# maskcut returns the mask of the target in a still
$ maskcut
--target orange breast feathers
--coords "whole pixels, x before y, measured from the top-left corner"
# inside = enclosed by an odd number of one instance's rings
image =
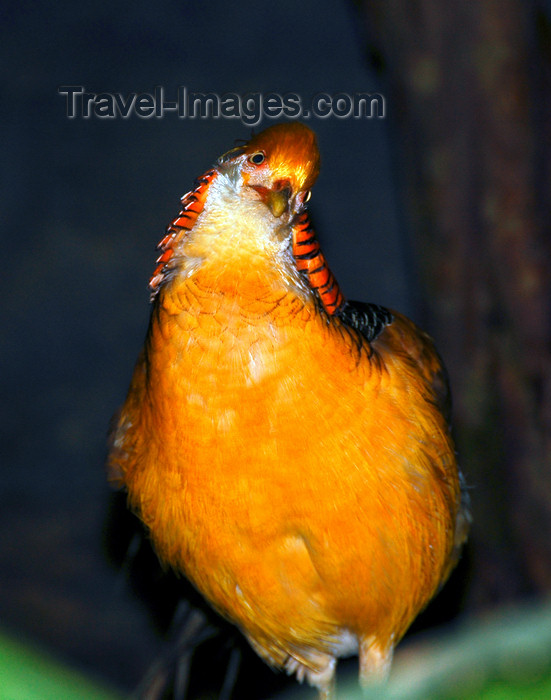
[[[151,283],[153,306],[148,336],[113,436],[109,467],[112,481],[126,488],[130,503],[146,525],[161,560],[186,575],[219,612],[239,626],[257,652],[269,663],[307,677],[325,699],[332,697],[337,657],[359,652],[361,682],[386,674],[397,642],[446,577],[466,536],[468,517],[448,425],[446,376],[430,339],[405,318],[379,306],[346,301],[330,271],[307,217],[306,204],[320,164],[314,133],[299,123],[273,126],[221,158],[182,200],[182,211],[167,230]]]

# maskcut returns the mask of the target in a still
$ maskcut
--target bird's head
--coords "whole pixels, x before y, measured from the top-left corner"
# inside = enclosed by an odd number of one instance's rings
[[[314,132],[300,122],[272,126],[220,157],[216,165],[197,180],[196,187],[182,198],[182,210],[170,225],[159,245],[161,252],[150,285],[154,297],[163,283],[178,270],[186,272],[182,279],[201,268],[204,275],[207,268],[211,271],[219,288],[226,271],[234,286],[236,278],[242,279],[254,264],[257,273],[267,280],[267,270],[298,280],[298,270],[287,254],[292,238],[292,229],[305,209],[310,193],[319,171],[319,153]],[[284,257],[289,270],[281,267]],[[273,265],[276,257],[280,265]]]
[[[240,166],[244,196],[250,199],[263,201],[269,208],[273,215],[278,218],[287,213],[291,217],[300,212],[309,198],[311,187],[317,178],[319,171],[319,154],[315,133],[301,122],[273,125],[255,136],[245,145],[231,150],[219,159],[219,166],[223,167],[225,163],[238,162]]]

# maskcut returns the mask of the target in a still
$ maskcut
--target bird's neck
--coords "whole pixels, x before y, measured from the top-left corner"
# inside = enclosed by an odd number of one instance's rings
[[[245,197],[240,180],[229,173],[219,173],[211,181],[202,209],[193,227],[180,242],[173,259],[174,269],[168,284],[164,285],[161,296],[170,295],[175,303],[179,295],[185,296],[191,286],[216,296],[224,296],[247,304],[257,299],[280,299],[287,294],[295,295],[305,303],[312,303],[313,293],[298,271],[293,257],[290,221],[285,217],[275,218],[263,202]]]

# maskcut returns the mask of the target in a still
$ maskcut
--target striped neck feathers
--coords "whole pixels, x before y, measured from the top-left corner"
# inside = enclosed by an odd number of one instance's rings
[[[337,315],[346,303],[336,281],[327,264],[305,209],[293,218],[275,218],[263,202],[250,198],[242,184],[239,168],[236,164],[224,167],[222,173],[219,167],[209,170],[196,180],[194,188],[182,197],[180,213],[170,224],[158,245],[160,252],[155,269],[149,283],[152,299],[156,297],[163,285],[184,267],[188,275],[210,264],[221,278],[227,274],[238,279],[240,272],[250,274],[255,267],[258,274],[282,281],[285,288],[294,290],[301,297],[312,299],[330,316]]]

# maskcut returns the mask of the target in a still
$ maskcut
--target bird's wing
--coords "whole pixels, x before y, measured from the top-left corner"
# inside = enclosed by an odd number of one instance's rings
[[[451,395],[447,372],[430,336],[417,327],[414,323],[401,314],[375,304],[355,301],[348,301],[338,315],[345,324],[353,328],[364,338],[376,348],[379,337],[383,340],[390,335],[398,343],[402,350],[416,365],[418,370],[432,389],[436,406],[444,416],[449,425],[451,417]]]
[[[427,399],[432,402],[445,419],[449,431],[451,431],[451,416],[452,404],[448,373],[431,337],[403,315],[374,304],[352,301],[347,301],[337,315],[345,324],[356,331],[360,337],[368,341],[374,350],[384,355],[386,348],[392,347],[393,351],[399,350],[415,365],[418,372],[424,379],[428,390]],[[458,469],[460,491],[455,524],[454,545],[449,564],[442,578],[443,584],[456,564],[463,545],[467,539],[472,518],[470,512],[470,500],[465,480],[460,469]]]

